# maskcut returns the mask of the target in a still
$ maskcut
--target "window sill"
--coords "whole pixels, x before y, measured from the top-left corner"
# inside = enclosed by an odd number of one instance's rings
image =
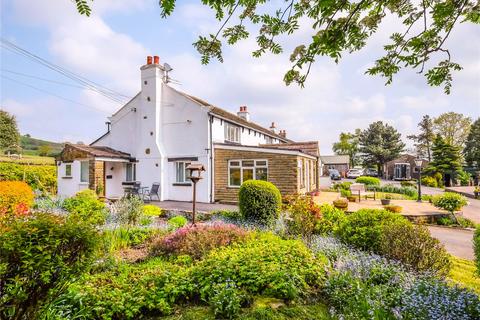
[[[238,189],[241,187],[239,186],[228,186],[227,189]]]
[[[171,185],[176,186],[183,186],[187,187],[193,185],[190,183],[174,183]]]
[[[70,176],[63,176],[62,179],[71,179],[74,177]]]

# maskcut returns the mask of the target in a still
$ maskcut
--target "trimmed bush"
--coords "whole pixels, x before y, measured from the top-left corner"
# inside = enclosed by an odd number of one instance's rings
[[[432,237],[426,227],[409,223],[396,223],[384,225],[382,232],[379,253],[391,259],[397,260],[414,269],[421,272],[432,272],[439,276],[447,276],[451,268],[450,256],[440,241]]]
[[[281,195],[277,187],[270,182],[259,180],[247,180],[241,186],[239,192],[239,208],[241,213],[245,219],[254,221],[258,223],[268,225],[274,222],[278,218],[281,207],[281,202],[282,200]]]
[[[408,224],[408,220],[400,215],[383,210],[369,209],[361,209],[351,214],[346,216],[340,225],[336,233],[343,242],[354,246],[363,250],[370,250],[375,252],[379,252],[382,239],[383,229],[384,225],[393,224],[395,225]]]
[[[326,235],[331,234],[335,234],[337,231],[339,226],[346,217],[344,211],[334,207],[328,204],[321,205],[321,220],[317,222],[316,231],[317,233]]]
[[[17,181],[0,181],[0,220],[3,216],[10,215],[24,215],[28,213],[29,209],[32,205],[34,200],[34,194],[32,190],[25,182]]]
[[[286,218],[287,234],[291,236],[301,236],[307,239],[315,232],[317,223],[321,217],[320,205],[319,207],[310,196],[298,196],[290,197],[287,205],[285,205],[285,209],[288,213],[289,220]]]
[[[477,273],[479,277],[480,275],[480,225],[478,225],[475,232],[473,240],[475,255],[475,261],[477,269]]]
[[[173,217],[168,220],[168,224],[171,228],[176,229],[180,228],[184,226],[188,223],[188,220],[183,216],[178,215]]]
[[[143,205],[142,210],[143,208],[143,214],[147,216],[156,217],[158,217],[163,215],[163,210],[160,208],[154,205]]]
[[[189,255],[195,259],[199,259],[212,250],[219,247],[230,245],[237,242],[241,242],[247,239],[248,233],[244,230],[234,225],[221,223],[216,223],[211,225],[199,224],[191,226],[186,226],[178,229],[174,232],[160,239],[151,246],[151,255],[171,254],[180,255]]]
[[[317,293],[325,279],[326,258],[322,255],[315,256],[300,240],[284,240],[271,234],[259,234],[253,239],[243,243],[238,243],[212,251],[205,259],[193,267],[191,281],[198,284],[201,299],[207,301],[216,294],[214,288],[216,284],[223,283],[227,278],[239,285],[239,289],[251,296],[258,295],[264,295],[280,299],[295,300],[308,297]]]
[[[101,225],[105,223],[107,215],[107,211],[104,203],[98,199],[96,194],[93,190],[87,189],[77,193],[74,197],[69,198],[65,200],[63,204],[65,209],[70,213],[68,219],[84,221],[94,225]]]
[[[433,196],[432,199],[432,203],[438,208],[446,210],[452,214],[456,211],[462,210],[460,209],[468,203],[465,197],[459,194],[451,192],[445,192],[445,193]]]
[[[415,188],[409,187],[399,187],[394,185],[388,184],[387,185],[381,186],[370,186],[370,189],[374,190],[378,192],[392,193],[401,194],[405,195],[412,199],[417,199],[418,195],[417,191]]]
[[[386,205],[385,204],[384,209],[390,212],[397,213],[401,213],[403,208],[401,206],[395,205]]]
[[[375,177],[362,176],[357,178],[356,178],[355,182],[357,183],[361,183],[370,186],[380,186],[380,179]]]
[[[0,225],[0,319],[38,319],[39,309],[53,297],[63,290],[67,282],[78,276],[90,266],[98,241],[97,233],[90,224],[86,224],[81,221],[74,221],[50,214],[41,214],[25,219],[14,219]]]

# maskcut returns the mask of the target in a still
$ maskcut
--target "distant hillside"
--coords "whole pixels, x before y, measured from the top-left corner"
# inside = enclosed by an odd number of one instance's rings
[[[48,149],[48,155],[53,156],[59,154],[63,148],[64,143],[60,143],[43,140],[33,138],[28,135],[21,135],[21,144],[22,150],[24,154],[37,155],[41,153],[42,149]],[[48,145],[49,149],[44,147]]]

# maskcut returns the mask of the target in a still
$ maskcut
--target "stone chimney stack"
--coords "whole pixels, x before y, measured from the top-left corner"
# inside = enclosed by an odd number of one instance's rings
[[[247,121],[250,121],[250,115],[248,111],[247,110],[247,106],[240,106],[239,112],[237,112],[237,115]]]
[[[280,136],[284,138],[286,138],[286,131],[284,130],[280,130],[279,133]]]

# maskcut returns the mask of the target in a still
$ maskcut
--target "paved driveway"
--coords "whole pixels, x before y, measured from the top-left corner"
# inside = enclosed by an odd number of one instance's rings
[[[473,237],[473,231],[461,229],[438,227],[432,226],[427,227],[433,237],[439,239],[441,243],[443,243],[447,251],[454,256],[469,260],[474,260]]]

